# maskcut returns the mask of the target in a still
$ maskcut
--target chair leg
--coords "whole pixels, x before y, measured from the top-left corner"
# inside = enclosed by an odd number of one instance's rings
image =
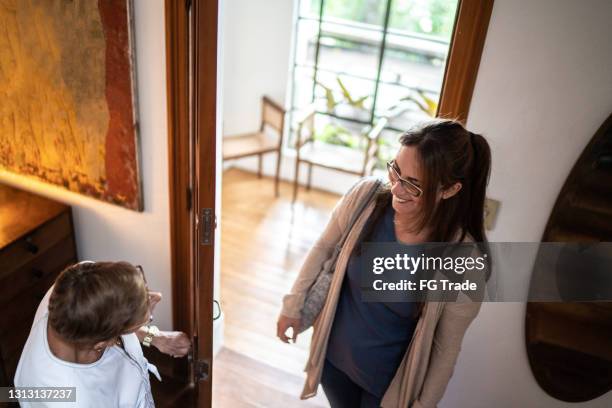
[[[311,188],[312,175],[312,171],[313,167],[312,163],[309,163],[308,175],[307,182],[307,186],[306,188],[309,192]]]
[[[262,154],[259,154],[258,157],[258,178],[262,178]]]
[[[296,161],[294,176],[293,191],[292,203],[296,203],[295,202],[297,198],[298,185],[299,173],[299,166],[300,162],[297,158]]]
[[[277,154],[276,170],[275,179],[275,196],[279,198],[279,185],[280,177],[279,179],[280,174],[281,158],[281,150],[279,150]]]

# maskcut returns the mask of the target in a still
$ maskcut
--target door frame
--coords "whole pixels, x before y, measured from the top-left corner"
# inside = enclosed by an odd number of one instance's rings
[[[472,97],[475,85],[493,6],[494,0],[459,0],[449,50],[438,108],[437,117],[455,119],[465,124],[467,120]]]
[[[165,19],[167,94],[169,191],[171,263],[173,329],[185,332],[193,339],[194,334],[194,288],[192,232],[194,228],[193,199],[191,176],[192,167],[184,164],[191,163],[190,142],[190,105],[189,60],[190,40],[189,3],[173,0],[165,0]],[[190,364],[180,365],[177,361],[172,368],[172,376],[185,382],[190,382],[193,375]]]
[[[173,321],[174,328],[188,333],[194,340],[194,361],[209,365],[206,381],[198,381],[199,407],[210,406],[212,398],[212,365],[214,262],[214,232],[209,245],[200,245],[203,222],[198,220],[204,207],[212,209],[213,232],[216,225],[215,206],[216,148],[216,116],[217,88],[218,0],[165,0],[168,127],[168,148]],[[459,0],[447,63],[445,70],[437,116],[457,119],[466,123],[494,0]],[[177,363],[174,372],[180,378],[193,381],[195,375],[192,363],[187,368]],[[193,144],[189,133],[193,128]],[[194,41],[189,44],[190,32]]]
[[[210,407],[212,399],[212,381],[214,254],[216,219],[215,211],[216,137],[218,0],[165,0],[168,127],[168,149],[171,253],[173,308],[173,325],[175,329],[186,332],[194,340],[192,357],[186,367],[176,364],[174,370],[175,377],[196,384],[198,407]],[[208,241],[203,243],[204,233],[209,234]],[[204,214],[204,209],[211,209],[210,213]]]

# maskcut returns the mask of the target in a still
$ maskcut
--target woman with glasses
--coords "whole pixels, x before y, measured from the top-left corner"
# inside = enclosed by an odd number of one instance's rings
[[[161,299],[161,293],[148,291],[142,268],[123,262],[93,262],[87,261],[70,266],[60,274],[41,302],[36,313],[31,331],[21,355],[14,380],[16,387],[74,387],[72,403],[47,402],[20,402],[22,407],[60,406],[89,407],[154,407],[149,380],[149,371],[161,380],[156,367],[148,363],[142,352],[140,341],[152,344],[161,351],[177,357],[186,355],[190,347],[190,341],[186,334],[179,332],[162,332],[147,325],[151,322],[153,309]]]
[[[342,247],[325,304],[316,322],[306,369],[307,378],[301,398],[313,397],[321,383],[332,408],[355,407],[435,407],[443,395],[454,368],[464,334],[480,307],[478,302],[432,302],[420,303],[364,302],[361,298],[360,242],[397,242],[411,244],[430,242],[486,242],[484,230],[484,203],[491,162],[490,147],[482,136],[468,131],[458,122],[449,119],[429,123],[403,134],[400,139],[401,146],[394,159],[387,164],[389,183],[380,189],[352,226],[360,233],[350,234]],[[364,179],[351,189],[336,206],[325,230],[308,255],[290,293],[284,297],[282,310],[277,325],[277,335],[283,342],[290,342],[286,331],[291,328],[294,343],[301,324],[301,313],[306,295],[346,229],[353,214],[376,181]]]

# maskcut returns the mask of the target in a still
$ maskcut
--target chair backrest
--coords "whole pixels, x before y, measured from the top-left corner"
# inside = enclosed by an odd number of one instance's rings
[[[309,105],[296,115],[297,125],[295,141],[295,147],[299,149],[304,143],[310,140],[314,137],[314,122],[316,110],[314,105]]]
[[[262,96],[262,115],[260,131],[263,131],[265,126],[269,126],[278,132],[282,136],[284,125],[285,109],[280,105],[267,96]]]
[[[365,151],[364,163],[362,172],[362,176],[371,175],[378,159],[379,146],[379,142],[378,142],[382,132],[389,122],[388,118],[383,117],[378,120],[376,124],[367,134],[367,145]]]

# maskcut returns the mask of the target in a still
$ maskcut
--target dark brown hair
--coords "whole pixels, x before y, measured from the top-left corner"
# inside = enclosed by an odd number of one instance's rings
[[[459,122],[451,120],[440,120],[407,132],[400,137],[401,146],[412,146],[416,148],[420,159],[423,177],[422,181],[424,190],[419,229],[429,226],[433,229],[429,241],[451,242],[457,232],[461,232],[460,242],[468,232],[477,243],[486,241],[484,229],[484,209],[486,188],[489,179],[491,163],[491,153],[488,143],[481,135],[470,132]],[[445,189],[460,181],[463,187],[457,194],[436,204],[436,192],[440,184]]]
[[[49,302],[49,324],[63,339],[82,345],[93,345],[101,341],[107,341],[125,333],[129,329],[142,322],[147,313],[149,304],[147,287],[140,269],[126,262],[83,262],[68,267],[57,277]]]
[[[410,130],[402,135],[399,140],[402,146],[414,146],[417,150],[423,175],[421,185],[423,189],[422,204],[417,229],[420,231],[427,227],[432,229],[427,241],[434,242],[452,242],[457,234],[460,234],[458,241],[462,241],[468,233],[478,242],[486,242],[484,227],[484,209],[486,188],[490,174],[491,156],[489,145],[483,136],[470,132],[459,122],[452,120],[436,120]],[[389,186],[385,186],[377,196],[375,209],[368,223],[371,227],[390,203],[392,198]],[[436,202],[436,193],[440,185],[447,188],[460,181],[463,187],[452,197]],[[368,239],[372,231],[370,227],[363,235],[364,239]]]

